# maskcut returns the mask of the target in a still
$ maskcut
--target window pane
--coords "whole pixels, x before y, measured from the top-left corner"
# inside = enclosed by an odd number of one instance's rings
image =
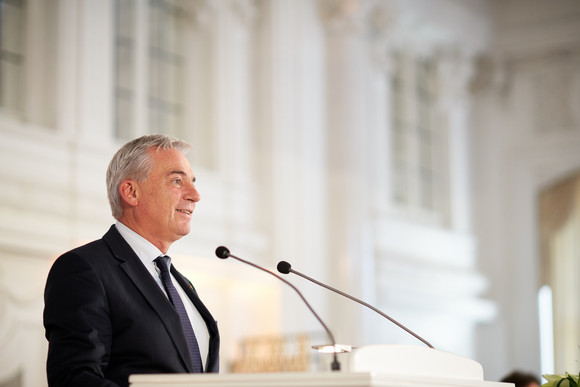
[[[134,74],[133,72],[134,68],[134,51],[133,42],[128,40],[120,40],[117,42],[116,53],[116,84],[118,88],[122,88],[128,90],[132,90],[134,86],[134,80],[133,82]]]
[[[115,5],[115,93],[114,104],[115,126],[115,137],[121,139],[128,139],[132,137],[134,132],[135,87],[135,83],[134,79],[135,75],[135,22],[136,6],[134,0],[116,0]]]
[[[182,54],[183,15],[184,11],[175,3],[165,0],[149,0],[149,105],[150,113],[149,132],[158,132],[182,136],[183,96],[181,85],[183,81],[183,72],[184,60]]]
[[[418,177],[420,189],[419,200],[419,205],[426,210],[435,211],[435,202],[437,174],[436,162],[438,153],[436,151],[436,129],[433,118],[435,109],[436,98],[435,81],[435,68],[433,60],[429,59],[417,61],[417,74],[418,126],[417,140],[419,147],[418,161],[419,167],[419,175]]]
[[[392,184],[392,200],[399,204],[407,203],[408,199],[408,182],[407,178],[408,162],[407,127],[404,112],[405,108],[404,91],[404,63],[402,55],[397,54],[394,59],[395,68],[391,82],[391,113],[392,121],[391,125],[392,129],[391,138],[391,166],[393,179]]]
[[[437,95],[438,97],[436,62],[433,58],[417,59],[403,53],[398,53],[393,57],[394,67],[391,82],[391,161],[391,199],[394,204],[409,214],[426,214],[429,219],[440,218],[444,210],[440,204],[444,163],[440,147],[442,146],[441,132],[437,122]]]
[[[132,137],[133,119],[133,101],[132,94],[120,92],[118,92],[115,99],[116,112],[115,117],[115,122],[116,134],[117,138],[128,139]]]
[[[19,65],[8,62],[2,62],[0,69],[0,106],[10,111],[19,111],[21,108],[21,66]]]
[[[121,37],[125,37],[130,39],[134,39],[135,23],[135,4],[134,0],[116,0],[115,20],[116,24],[116,32],[117,38]]]
[[[23,12],[23,4],[21,0],[2,0],[0,3],[1,7],[0,11],[1,21],[1,41],[2,49],[17,54],[15,53],[22,54],[22,44],[23,38],[22,34]]]
[[[24,5],[22,0],[0,0],[0,107],[8,111],[21,113],[22,109],[23,66],[24,60],[23,34],[24,28]]]

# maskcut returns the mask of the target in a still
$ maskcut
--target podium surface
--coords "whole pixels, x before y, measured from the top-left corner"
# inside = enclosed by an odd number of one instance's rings
[[[484,381],[482,368],[480,364],[470,359],[434,349],[422,347],[393,345],[372,345],[355,349],[347,359],[345,371],[269,373],[221,374],[167,374],[131,375],[129,379],[130,387],[197,387],[201,386],[214,387],[514,387],[511,383],[488,382]]]
[[[192,374],[132,375],[129,380],[131,387],[197,387],[201,386],[216,387],[417,387],[426,386],[449,387],[514,387],[511,383],[488,382],[480,380],[416,376],[393,375],[370,372],[339,372],[275,373],[247,374]]]

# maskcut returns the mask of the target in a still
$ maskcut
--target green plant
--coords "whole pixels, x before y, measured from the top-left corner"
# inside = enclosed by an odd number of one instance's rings
[[[542,385],[542,387],[579,387],[579,383],[580,375],[574,375],[567,372],[565,374],[547,375],[541,375],[548,381]]]

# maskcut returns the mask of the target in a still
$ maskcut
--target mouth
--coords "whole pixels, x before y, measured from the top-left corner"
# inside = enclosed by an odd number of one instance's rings
[[[178,209],[175,211],[186,214],[187,215],[191,215],[193,211],[184,209]]]

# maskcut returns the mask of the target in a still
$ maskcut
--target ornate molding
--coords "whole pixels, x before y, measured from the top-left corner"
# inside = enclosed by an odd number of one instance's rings
[[[215,22],[216,15],[221,12],[227,12],[235,16],[242,25],[249,26],[256,22],[260,7],[256,0],[222,0],[218,1],[210,0],[193,0],[184,3],[184,7],[187,8],[189,16],[193,22],[199,26],[206,28],[213,22]]]
[[[355,36],[365,41],[369,44],[372,63],[382,71],[390,72],[392,66],[389,48],[392,44],[392,39],[395,23],[393,7],[388,2],[377,0],[318,0],[320,18],[330,34],[339,34]]]

